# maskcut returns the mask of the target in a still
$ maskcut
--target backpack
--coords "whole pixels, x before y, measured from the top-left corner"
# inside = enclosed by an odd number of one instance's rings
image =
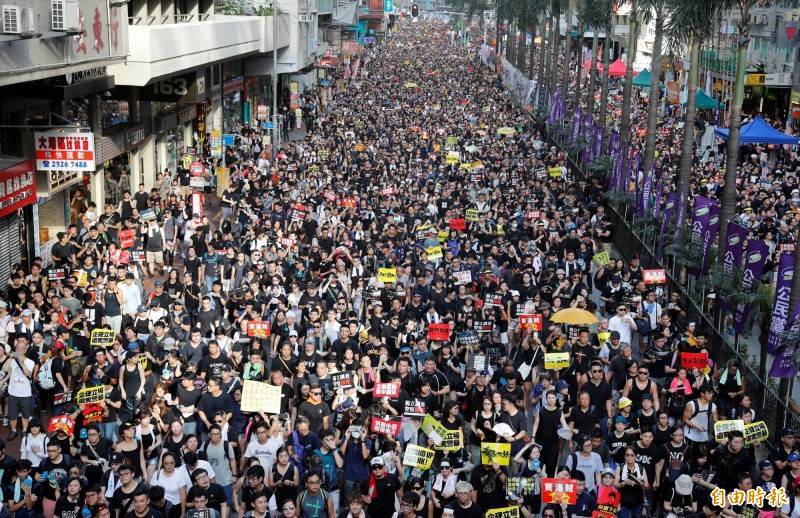
[[[227,440],[223,440],[223,448],[224,456],[225,460],[230,461],[229,450],[229,444]],[[206,441],[202,447],[202,453],[204,457],[204,460],[208,461],[207,450],[210,444],[210,441]]]
[[[297,468],[301,477],[303,476],[308,466],[308,458],[311,456],[306,454],[306,447],[301,444],[299,440],[299,435],[297,431],[292,432],[292,441],[291,445],[297,460],[292,457],[290,459],[291,463]]]
[[[299,494],[298,499],[298,507],[301,508],[297,510],[299,514],[301,511],[302,505],[305,498],[308,493],[308,489],[305,489]],[[323,507],[327,505],[329,494],[325,489],[319,488],[320,494],[323,500]]]
[[[39,385],[42,389],[47,390],[51,389],[55,387],[55,382],[52,370],[52,366],[53,358],[48,358],[42,365],[37,375],[37,380]]]

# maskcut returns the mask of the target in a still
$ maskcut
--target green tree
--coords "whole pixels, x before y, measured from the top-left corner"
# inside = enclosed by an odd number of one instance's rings
[[[727,237],[728,222],[736,218],[737,202],[736,181],[739,158],[739,146],[743,97],[744,95],[745,70],[747,66],[747,51],[750,39],[749,34],[751,26],[750,19],[750,8],[757,2],[754,0],[724,0],[720,10],[738,9],[741,17],[738,23],[736,73],[734,88],[734,95],[730,105],[729,126],[729,132],[727,144],[726,163],[720,213],[719,243],[726,243]],[[719,246],[720,260],[724,255],[724,246]]]
[[[627,55],[626,64],[625,81],[623,89],[622,116],[620,131],[620,135],[622,146],[623,171],[625,169],[627,160],[630,160],[629,155],[629,151],[631,140],[631,101],[632,95],[633,65],[636,54],[636,45],[638,38],[638,21],[637,16],[638,0],[632,0],[628,26],[629,28],[628,45],[626,51]],[[631,171],[635,178],[639,171]],[[626,185],[623,190],[628,190]]]
[[[684,120],[684,130],[679,167],[677,187],[678,208],[682,208],[682,213],[675,215],[678,222],[687,222],[689,185],[693,167],[696,109],[696,95],[700,62],[700,49],[703,42],[710,39],[714,28],[715,13],[719,6],[719,0],[693,0],[689,2],[682,0],[665,0],[667,8],[671,14],[665,28],[671,47],[680,55],[685,48],[689,47],[690,63],[687,98]]]
[[[655,19],[655,32],[650,70],[651,76],[647,117],[647,130],[645,147],[642,164],[642,170],[647,174],[653,168],[655,159],[655,147],[657,134],[658,110],[660,90],[659,85],[661,72],[662,50],[665,10],[664,0],[640,0],[642,4],[642,15],[643,23],[649,23],[651,19]]]

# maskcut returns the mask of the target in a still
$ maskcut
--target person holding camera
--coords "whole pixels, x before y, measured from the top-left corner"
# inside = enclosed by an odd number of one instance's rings
[[[344,481],[344,493],[348,495],[359,490],[361,483],[365,481],[370,477],[368,461],[372,447],[372,440],[365,436],[363,421],[359,420],[354,420],[351,426],[346,430],[343,441],[340,448],[345,461],[343,473]]]

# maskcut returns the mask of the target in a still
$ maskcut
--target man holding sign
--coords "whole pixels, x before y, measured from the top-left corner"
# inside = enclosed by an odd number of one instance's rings
[[[395,497],[400,498],[403,496],[402,486],[396,474],[387,472],[383,456],[379,456],[372,459],[370,466],[370,474],[367,480],[361,483],[360,491],[368,505],[368,510],[371,516],[376,517],[388,517],[394,515],[395,505]]]

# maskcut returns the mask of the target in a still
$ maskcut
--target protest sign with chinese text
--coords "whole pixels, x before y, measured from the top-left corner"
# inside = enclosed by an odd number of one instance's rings
[[[261,382],[250,380],[245,380],[243,386],[241,405],[241,410],[245,412],[263,412],[269,414],[276,414],[280,413],[282,392],[281,387]]]
[[[511,455],[511,443],[481,443],[481,463],[484,465],[489,465],[496,461],[501,466],[509,466]]]

